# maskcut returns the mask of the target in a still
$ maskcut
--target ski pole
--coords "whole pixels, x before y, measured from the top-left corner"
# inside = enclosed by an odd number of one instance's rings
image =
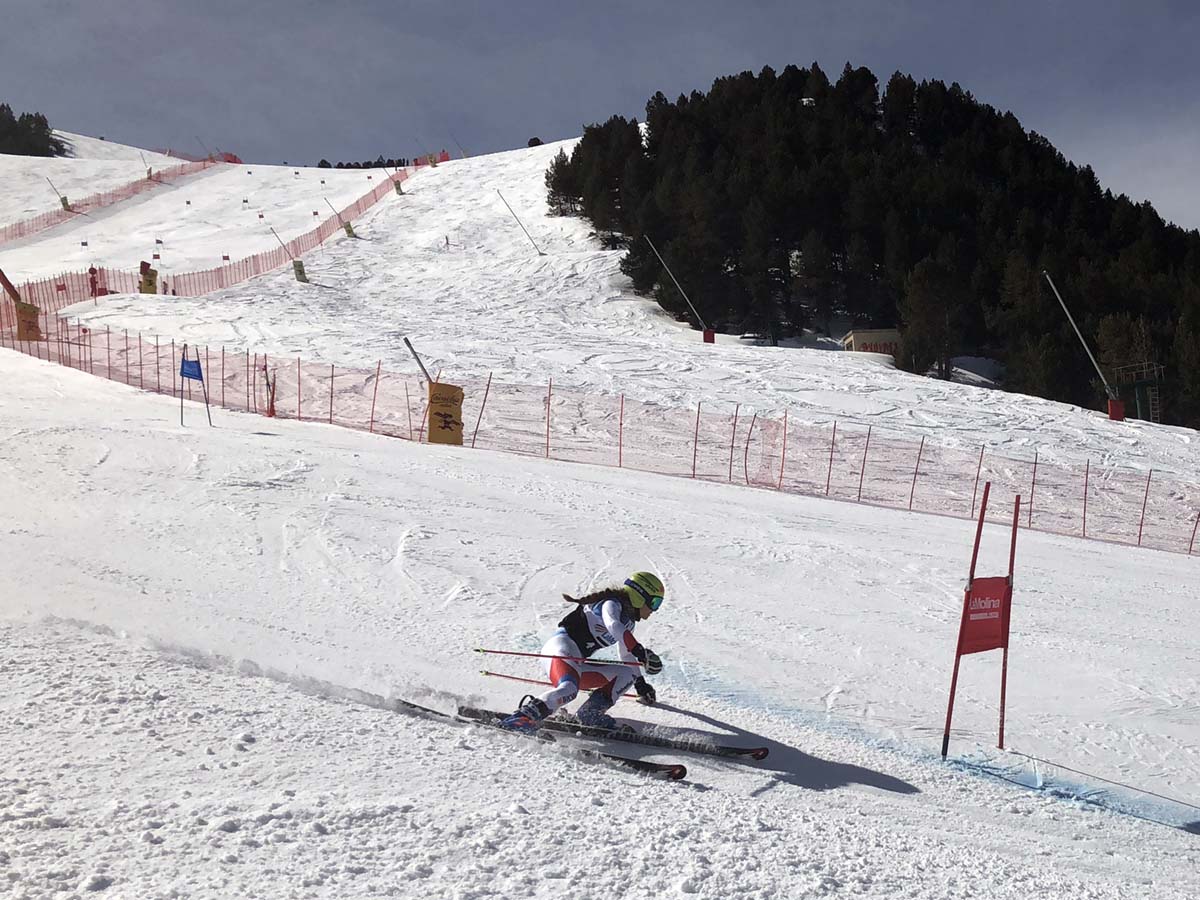
[[[548,681],[527,678],[501,673],[494,672],[487,670],[479,670],[482,675],[516,681],[530,684],[534,684],[546,686]],[[633,699],[637,698],[636,693],[624,693],[622,697]],[[582,689],[590,692],[597,689]]]
[[[542,654],[479,648],[474,648],[475,653],[513,656],[550,659],[562,659],[568,661],[576,661],[597,664],[617,664],[638,667],[643,666],[641,662],[633,661],[613,660]]]

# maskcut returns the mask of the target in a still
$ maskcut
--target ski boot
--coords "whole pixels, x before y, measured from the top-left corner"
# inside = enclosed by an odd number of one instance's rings
[[[606,712],[615,704],[608,687],[594,691],[591,695],[577,710],[575,716],[580,724],[590,727],[614,730],[618,727],[615,719]]]
[[[531,734],[537,730],[540,722],[551,714],[551,710],[543,701],[531,695],[527,695],[521,699],[519,707],[516,712],[500,720],[499,726],[506,729]]]

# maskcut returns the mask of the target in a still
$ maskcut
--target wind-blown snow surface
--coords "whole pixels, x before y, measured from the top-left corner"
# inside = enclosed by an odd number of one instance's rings
[[[102,889],[112,896],[730,897],[1195,897],[1200,889],[1200,843],[1194,834],[1018,787],[936,758],[971,528],[964,522],[613,470],[402,442],[334,428],[218,412],[211,430],[193,403],[181,429],[175,402],[10,353],[0,353],[0,407],[0,597],[4,715],[0,717],[0,872],[17,898]],[[1009,689],[1009,745],[1169,794],[1198,794],[1194,559],[1022,532]],[[522,688],[479,676],[475,645],[535,649],[565,609],[557,594],[597,587],[645,566],[665,576],[670,600],[638,633],[667,660],[656,710],[622,702],[617,713],[772,747],[768,761],[746,766],[694,757],[686,785],[653,781],[520,738],[384,710],[383,696],[401,696],[445,710],[464,699],[511,707]],[[998,659],[992,654],[965,659],[952,753],[987,750],[994,738]],[[987,528],[980,572],[1001,571],[1008,547],[1002,528]],[[1159,820],[1185,826],[1188,810],[1157,810]],[[520,660],[492,667],[530,674]]]

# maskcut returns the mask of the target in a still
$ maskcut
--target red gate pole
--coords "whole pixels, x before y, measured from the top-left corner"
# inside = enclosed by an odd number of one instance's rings
[[[1009,601],[1005,606],[1003,626],[1004,639],[1001,682],[998,742],[998,748],[1004,750],[1004,735],[1006,700],[1006,688],[1007,668],[1009,649],[1009,638],[1011,615],[1011,596],[1015,559],[1015,551],[1021,499],[1017,494],[1015,501],[1008,578],[1008,585]]]
[[[1189,543],[1188,556],[1193,555],[1192,554],[1197,528],[1200,528],[1200,511],[1198,511],[1196,521],[1193,530],[1191,539]]]
[[[969,576],[962,606],[959,634],[957,643],[946,717],[941,754],[943,759],[947,756],[957,679],[960,665],[962,640],[968,613],[968,600],[974,576],[982,530],[986,514],[987,503],[990,490],[990,482],[986,482],[981,504]]]
[[[869,424],[860,473],[860,480],[858,488],[857,502],[861,502],[861,498],[863,483],[867,461],[867,457],[872,429],[873,425]]]
[[[974,516],[978,484],[984,452],[984,448],[982,445],[981,447],[973,491],[972,499],[971,516]]]
[[[1138,541],[1137,546],[1141,546],[1144,522],[1150,484],[1153,470],[1151,468],[1148,472],[1143,504],[1139,526]]]
[[[1029,501],[1027,521],[1027,528],[1031,528],[1032,524],[1032,515],[1036,485],[1036,478],[1038,466],[1038,451],[1035,447],[1035,456]]]
[[[112,381],[111,358],[111,331],[110,326],[106,324],[106,350],[107,376]]]
[[[756,410],[753,415],[751,424],[747,436],[744,454],[744,475],[747,486],[750,484],[748,473],[748,455],[750,442],[757,416]]]
[[[696,478],[698,446],[698,431],[700,419],[702,402],[698,401],[693,446],[693,455],[692,478]]]
[[[731,434],[729,469],[729,482],[732,483],[732,472],[738,415],[740,408],[740,403],[735,405],[735,412]]]
[[[373,426],[376,401],[380,377],[381,367],[381,358],[377,364],[377,370],[373,394],[369,426],[369,432],[373,433]],[[411,436],[411,418],[410,420],[410,438]],[[407,384],[406,389],[407,392]]]
[[[785,407],[785,413],[783,427],[783,436],[781,462],[781,466],[779,478],[777,486],[777,490],[781,490],[783,480],[786,461],[787,434],[788,418],[788,411]]]
[[[832,467],[835,446],[836,442],[837,420],[834,420],[833,427],[827,475],[827,482],[825,491],[825,495],[828,496],[830,488]]]
[[[471,447],[474,448],[483,413],[490,390],[490,385],[492,378],[492,374],[490,371],[485,389],[485,393],[477,419],[477,422],[472,436]]]
[[[620,397],[619,426],[618,441],[618,467],[623,467],[623,424],[624,402],[624,394],[622,393]]]
[[[910,490],[910,497],[908,508],[911,511],[915,492],[915,487],[921,459],[923,453],[924,435],[922,436],[913,477],[912,486]]]
[[[1082,536],[1086,539],[1087,500],[1088,498],[1088,486],[1090,470],[1090,458],[1085,465],[1085,481],[1083,499],[1083,521]]]
[[[335,369],[333,364],[331,364],[330,398],[329,424],[333,425],[333,405]]]

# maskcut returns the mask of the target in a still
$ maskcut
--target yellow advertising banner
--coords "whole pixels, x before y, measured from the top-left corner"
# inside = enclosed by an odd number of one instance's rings
[[[462,406],[464,394],[460,387],[444,383],[429,383],[429,419],[428,442],[461,446],[463,442]]]

